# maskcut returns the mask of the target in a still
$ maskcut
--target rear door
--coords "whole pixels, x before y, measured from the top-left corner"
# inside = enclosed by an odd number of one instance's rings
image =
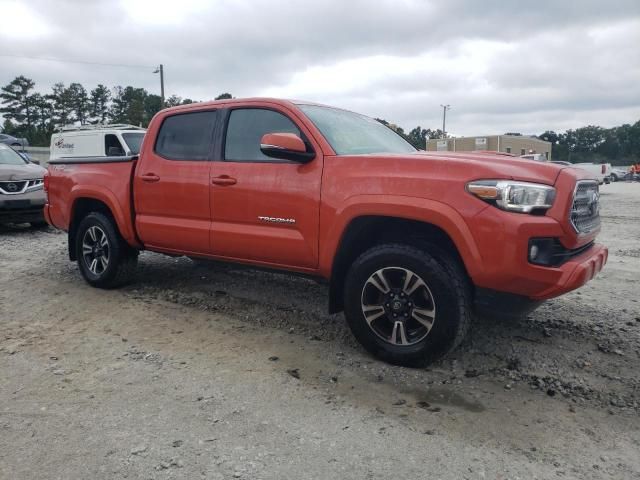
[[[212,253],[216,256],[278,266],[286,266],[305,270],[317,268],[318,259],[318,238],[320,193],[323,159],[319,146],[314,144],[310,134],[296,117],[295,113],[282,107],[247,107],[243,106],[226,111],[227,120],[221,147],[212,165],[211,177],[212,187],[211,204],[213,220],[211,234]],[[309,151],[317,152],[315,159],[306,164],[266,157],[260,150],[260,140],[265,133],[293,132],[305,140]]]
[[[170,252],[207,254],[210,250],[209,237],[211,220],[210,209],[210,162],[213,137],[218,115],[216,110],[171,114],[162,121],[154,145],[145,148],[134,178],[135,222],[139,238],[146,246],[159,250]]]

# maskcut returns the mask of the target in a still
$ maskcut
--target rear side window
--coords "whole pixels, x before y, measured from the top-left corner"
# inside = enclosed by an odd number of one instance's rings
[[[175,115],[166,118],[161,127],[156,140],[155,151],[158,155],[171,160],[208,160],[210,155],[210,148],[217,115],[216,110]]]
[[[120,142],[117,136],[113,134],[105,134],[105,156],[125,156],[125,151]]]
[[[263,135],[269,133],[294,133],[301,137],[301,131],[289,118],[282,114],[271,110],[261,109],[240,109],[231,111],[227,129],[225,147],[225,160],[230,161],[265,162],[274,162],[273,158],[268,157],[261,152],[260,143]]]

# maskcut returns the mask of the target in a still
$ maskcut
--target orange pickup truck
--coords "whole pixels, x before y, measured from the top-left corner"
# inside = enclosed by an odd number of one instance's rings
[[[44,213],[50,224],[68,232],[69,255],[89,284],[105,289],[119,285],[133,273],[141,250],[285,270],[329,280],[329,312],[343,311],[353,333],[368,351],[390,362],[405,365],[424,365],[460,344],[476,311],[517,314],[534,309],[540,302],[580,287],[594,277],[607,261],[607,248],[594,242],[600,228],[598,183],[581,169],[484,153],[421,152],[377,121],[352,112],[311,103],[266,99],[233,100],[192,104],[163,110],[152,119],[138,156],[74,158],[51,160],[45,182],[48,198]]]

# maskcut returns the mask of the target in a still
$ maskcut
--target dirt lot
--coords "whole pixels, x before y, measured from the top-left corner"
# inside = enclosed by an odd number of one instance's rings
[[[640,478],[640,294],[640,184],[617,184],[603,186],[603,240],[610,248],[610,262],[598,278],[580,290],[550,302],[520,322],[477,321],[470,341],[448,359],[424,371],[393,367],[372,359],[354,343],[341,316],[326,315],[326,287],[305,279],[232,267],[194,265],[189,259],[143,253],[137,283],[114,292],[89,288],[66,256],[66,236],[60,232],[17,227],[0,229],[0,479],[150,478],[339,479],[429,478],[433,479],[492,478]]]

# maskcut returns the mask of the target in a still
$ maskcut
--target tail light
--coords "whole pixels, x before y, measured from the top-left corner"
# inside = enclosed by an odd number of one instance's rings
[[[606,173],[606,165],[604,164],[602,164],[601,169],[601,173],[604,174]]]

